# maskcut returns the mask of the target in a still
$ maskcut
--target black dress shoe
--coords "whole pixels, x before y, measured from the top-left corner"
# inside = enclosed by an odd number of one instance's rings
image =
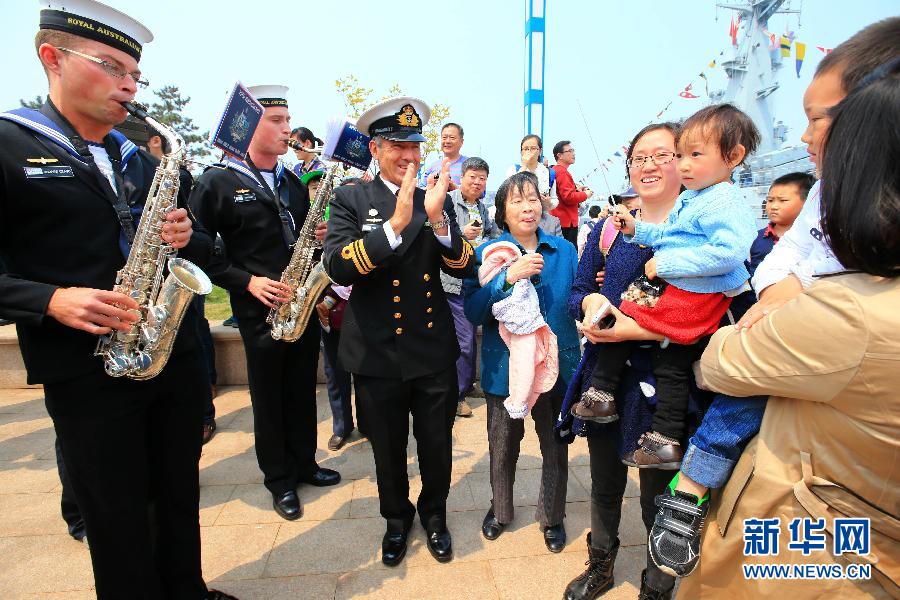
[[[450,533],[445,526],[438,530],[427,532],[427,545],[430,552],[437,561],[443,563],[448,562],[453,559],[452,541]]]
[[[330,451],[336,451],[343,447],[346,443],[349,435],[343,435],[333,434],[328,441],[327,446]]]
[[[558,553],[564,549],[566,542],[566,534],[563,523],[545,528],[544,533],[545,544],[551,552]]]
[[[237,597],[233,596],[217,590],[209,590],[206,596],[206,600],[238,600]]]
[[[484,518],[482,526],[482,535],[488,540],[496,540],[501,534],[505,528],[505,524],[500,523],[496,518],[493,509],[491,508]]]
[[[217,427],[215,420],[204,422],[202,429],[202,445],[207,444],[211,439],[216,431]]]
[[[298,495],[295,491],[290,490],[280,495],[273,495],[273,507],[278,515],[287,520],[295,520],[301,517],[302,511]]]
[[[399,565],[405,556],[407,549],[407,539],[408,533],[387,531],[384,536],[382,543],[382,562],[387,566],[393,567]]]
[[[338,484],[341,480],[341,474],[334,470],[320,467],[314,474],[301,478],[299,482],[319,487],[324,487]]]

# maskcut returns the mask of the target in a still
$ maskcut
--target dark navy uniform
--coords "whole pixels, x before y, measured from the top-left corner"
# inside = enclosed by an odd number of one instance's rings
[[[0,275],[0,316],[15,320],[29,383],[44,383],[46,406],[53,420],[75,496],[85,520],[98,597],[120,597],[127,589],[133,598],[199,598],[207,591],[201,575],[198,512],[199,491],[197,465],[200,456],[201,394],[205,383],[190,324],[183,325],[166,368],[154,379],[143,381],[106,376],[101,358],[93,355],[98,336],[64,326],[45,314],[52,294],[61,287],[113,288],[117,271],[124,265],[128,246],[112,203],[115,192],[88,154],[80,154],[65,132],[65,123],[49,104],[39,112],[22,109],[0,114],[0,251],[8,272]],[[157,164],[115,130],[102,141],[116,173],[117,187],[135,215],[139,215]],[[202,266],[211,254],[212,239],[196,226],[190,244],[178,254]],[[152,495],[156,519],[147,519]]]
[[[406,462],[409,413],[413,415],[423,487],[417,503],[422,524],[444,523],[451,468],[451,431],[456,408],[457,387],[455,362],[460,354],[451,313],[439,279],[441,269],[454,277],[467,277],[471,269],[473,249],[461,236],[451,207],[446,209],[449,220],[450,247],[444,246],[427,226],[423,190],[415,189],[412,219],[401,235],[401,244],[392,250],[383,226],[393,216],[396,198],[379,176],[369,183],[336,189],[325,242],[324,263],[329,276],[340,285],[354,285],[343,320],[338,360],[342,367],[355,375],[358,411],[373,445],[382,515],[388,520],[388,531],[407,531],[416,512],[410,502]]]
[[[315,459],[316,443],[316,378],[319,344],[319,330],[314,322],[295,343],[273,340],[266,319],[270,310],[246,290],[252,275],[278,280],[293,254],[283,228],[278,203],[285,205],[294,235],[306,218],[310,204],[307,190],[295,175],[279,163],[274,174],[276,199],[245,163],[231,159],[221,165],[207,170],[198,180],[191,197],[191,205],[197,218],[212,235],[220,234],[226,249],[225,256],[213,256],[208,273],[213,282],[229,291],[233,313],[237,318],[246,353],[249,384],[254,416],[255,446],[260,468],[264,474],[266,487],[276,496],[295,489],[300,481],[313,475],[318,469]]]

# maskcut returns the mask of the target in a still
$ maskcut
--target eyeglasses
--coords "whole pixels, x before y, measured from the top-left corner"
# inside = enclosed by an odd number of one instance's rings
[[[629,169],[635,170],[643,167],[646,162],[650,159],[655,165],[660,166],[670,162],[676,157],[675,153],[667,152],[660,152],[647,156],[634,156],[626,162]]]
[[[126,75],[130,76],[138,87],[143,89],[149,87],[149,82],[141,77],[140,71],[128,72],[122,69],[118,66],[102,59],[63,47],[57,47],[58,50],[79,56],[99,65],[111,76],[117,79],[123,79]]]
[[[541,147],[535,146],[529,146],[527,147],[523,147],[522,146],[521,151],[531,151],[529,152],[539,151]]]
[[[575,151],[575,149],[574,148],[570,148],[566,150],[564,150],[560,153],[574,153]]]

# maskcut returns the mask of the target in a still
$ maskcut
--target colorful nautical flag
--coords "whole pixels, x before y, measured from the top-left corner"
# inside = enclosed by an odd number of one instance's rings
[[[618,151],[617,150],[614,154],[614,156],[621,157],[622,157],[622,154]]]
[[[683,91],[679,93],[679,96],[686,99],[695,99],[699,97],[691,92],[692,84],[688,84]]]
[[[739,28],[740,20],[738,17],[737,21],[733,15],[732,17],[729,32],[730,38],[731,36],[733,46],[737,46],[737,35]]]
[[[710,68],[715,68],[716,64],[716,61],[714,60],[710,62],[709,65]]]
[[[796,42],[795,45],[796,71],[798,79],[800,76],[800,72],[803,62],[805,55],[806,44],[801,42]]]
[[[784,57],[789,57],[790,55],[791,43],[791,39],[785,35],[782,35],[780,40],[781,56]]]
[[[832,48],[826,48],[821,46],[817,46],[818,49],[825,54],[827,54],[831,52],[832,50]]]

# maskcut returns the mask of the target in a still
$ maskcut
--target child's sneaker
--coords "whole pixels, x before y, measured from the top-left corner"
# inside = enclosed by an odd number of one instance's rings
[[[674,490],[670,487],[668,491],[655,497],[655,503],[658,509],[653,526],[649,535],[648,543],[650,556],[659,569],[668,574],[677,577],[684,577],[691,574],[699,563],[701,534],[704,520],[708,511],[708,494],[700,501],[692,494]]]
[[[570,412],[572,415],[583,420],[604,423],[612,422],[618,419],[617,409],[613,395],[609,392],[598,390],[593,387],[589,387],[582,395],[580,401],[573,406]]]
[[[676,470],[680,469],[683,453],[680,443],[676,440],[665,436],[655,431],[651,431],[642,435],[639,440],[639,447],[623,459],[623,463],[629,466],[640,468],[655,468],[665,470]]]

